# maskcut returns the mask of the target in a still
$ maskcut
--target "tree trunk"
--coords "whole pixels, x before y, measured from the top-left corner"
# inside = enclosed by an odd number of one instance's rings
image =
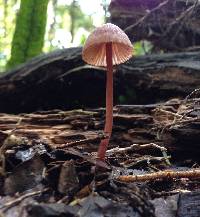
[[[19,13],[17,17],[15,30],[12,42],[11,57],[7,64],[7,68],[11,68],[16,66],[21,63],[23,63],[28,59],[38,55],[42,52],[44,41],[45,30],[47,17],[47,12],[48,0],[21,0],[20,8]]]

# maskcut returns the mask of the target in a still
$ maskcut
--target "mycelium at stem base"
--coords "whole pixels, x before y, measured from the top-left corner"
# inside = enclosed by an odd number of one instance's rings
[[[112,42],[108,42],[110,43],[106,43],[106,56],[107,70],[106,89],[106,118],[104,132],[108,138],[102,140],[99,147],[97,156],[99,160],[105,160],[105,156],[106,152],[108,146],[112,131],[113,119],[113,72],[112,53]]]

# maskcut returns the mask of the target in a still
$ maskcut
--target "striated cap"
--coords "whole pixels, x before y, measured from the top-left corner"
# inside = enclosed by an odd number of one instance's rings
[[[127,35],[117,26],[113,24],[109,23],[107,23],[102,26],[97,28],[91,33],[86,41],[82,51],[82,56],[83,60],[89,64],[97,66],[106,66],[106,43],[111,42],[112,42],[112,53],[113,65],[116,65],[124,62],[128,60],[132,56],[133,52],[133,47]]]

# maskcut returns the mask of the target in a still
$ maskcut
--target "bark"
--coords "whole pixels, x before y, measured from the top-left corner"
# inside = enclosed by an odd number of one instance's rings
[[[38,110],[59,109],[66,109],[105,106],[105,69],[93,67],[87,65],[82,61],[81,54],[81,48],[71,48],[69,49],[59,50],[48,54],[39,56],[11,71],[6,73],[0,77],[0,100],[1,104],[0,109],[1,112],[30,112]],[[184,98],[194,89],[199,87],[200,79],[200,52],[188,52],[184,53],[180,53],[164,54],[135,57],[124,64],[117,66],[114,75],[114,104],[142,104],[153,103],[167,100],[171,98],[178,97]]]

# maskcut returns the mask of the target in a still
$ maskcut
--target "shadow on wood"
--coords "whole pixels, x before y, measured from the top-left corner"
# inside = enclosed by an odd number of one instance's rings
[[[58,50],[48,54],[39,56],[11,71],[4,74],[0,77],[0,112],[10,112],[14,113],[25,112],[30,112],[38,110],[59,109],[68,109],[94,107],[100,107],[105,105],[105,70],[101,68],[95,68],[87,65],[82,61],[81,54],[81,48],[70,48],[68,49]],[[121,65],[116,68],[116,72],[114,76],[114,100],[115,104],[143,104],[159,102],[174,97],[184,97],[193,90],[199,87],[200,81],[200,52],[190,52],[186,53],[182,53],[164,54],[136,57]]]

